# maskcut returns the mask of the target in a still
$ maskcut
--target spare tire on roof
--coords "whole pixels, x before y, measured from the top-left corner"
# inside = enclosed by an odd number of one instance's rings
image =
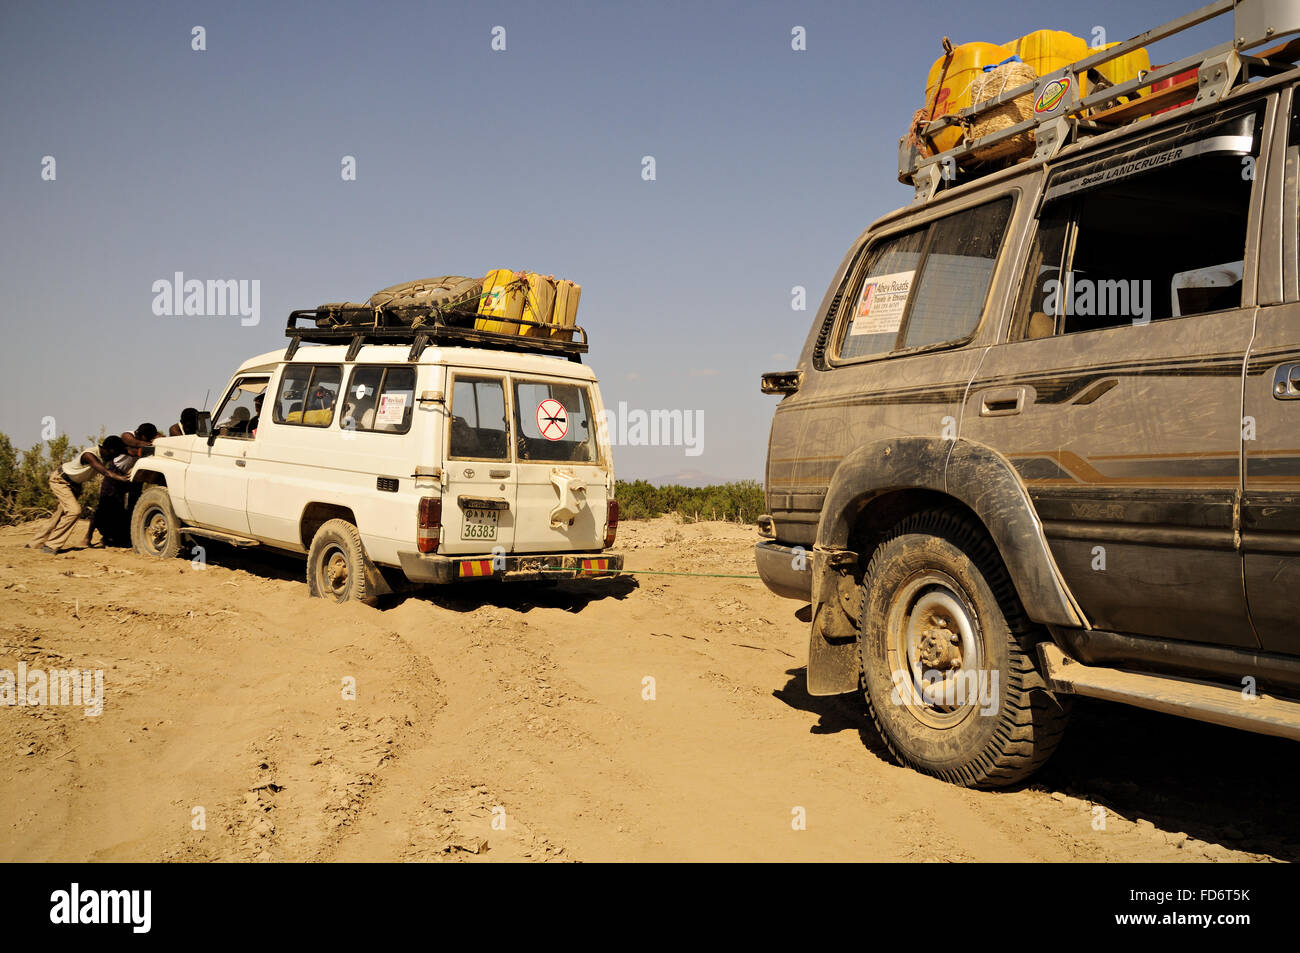
[[[482,294],[482,279],[463,276],[441,276],[402,283],[378,291],[370,297],[368,304],[373,307],[444,307],[467,302]]]

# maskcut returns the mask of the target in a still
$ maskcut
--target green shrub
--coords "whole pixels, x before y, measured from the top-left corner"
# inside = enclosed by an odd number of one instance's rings
[[[740,481],[705,487],[687,487],[676,485],[657,487],[643,480],[616,482],[615,494],[620,510],[620,520],[635,520],[648,519],[674,512],[686,521],[719,520],[751,524],[764,512],[765,502],[761,484],[756,481]]]
[[[52,470],[68,460],[78,448],[71,448],[67,435],[61,435],[46,443],[39,443],[19,454],[7,435],[0,433],[0,525],[11,525],[48,517],[57,503],[49,487],[49,475]],[[98,498],[98,484],[87,488],[79,498],[84,510],[93,510]],[[97,442],[92,438],[87,438],[88,443]]]

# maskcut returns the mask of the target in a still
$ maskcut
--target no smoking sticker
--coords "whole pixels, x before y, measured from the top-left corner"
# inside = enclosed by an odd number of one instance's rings
[[[536,421],[540,434],[547,439],[554,441],[562,439],[567,433],[569,423],[566,409],[559,401],[552,398],[548,398],[539,404],[536,414]]]

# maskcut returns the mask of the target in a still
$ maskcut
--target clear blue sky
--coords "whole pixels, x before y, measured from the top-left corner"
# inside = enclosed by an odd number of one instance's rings
[[[1117,41],[1191,10],[1195,1],[1068,3],[652,3],[6,3],[0,10],[0,279],[3,314],[1,429],[23,447],[37,442],[45,415],[75,439],[152,420],[162,427],[224,385],[240,360],[280,346],[286,313],[326,301],[361,300],[384,285],[435,274],[482,274],[495,266],[555,273],[584,285],[581,313],[607,404],[705,411],[704,454],[686,458],[680,448],[616,450],[620,477],[652,477],[689,469],[722,478],[761,478],[773,399],[758,393],[758,374],[792,366],[831,274],[852,238],[872,219],[911,198],[895,179],[897,139],[917,106],[940,39],[1003,41],[1038,28],[1065,29],[1086,37],[1099,24]],[[157,317],[151,285],[179,270],[188,277],[260,279],[262,323],[244,328],[236,317]],[[791,312],[790,290],[806,285],[809,311]],[[341,181],[342,156],[357,157],[357,181]],[[790,50],[794,25],[807,28],[807,52]],[[656,157],[657,181],[641,180],[643,155]],[[206,28],[206,52],[190,50],[194,25]],[[489,48],[495,25],[506,27],[507,51]],[[57,180],[40,178],[45,155],[57,159]],[[1179,43],[1163,59],[1191,51]]]

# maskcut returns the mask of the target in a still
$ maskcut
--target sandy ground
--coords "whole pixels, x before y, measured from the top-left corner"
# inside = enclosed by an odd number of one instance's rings
[[[298,560],[212,546],[205,570],[183,559],[160,564],[121,550],[81,550],[52,557],[22,549],[29,528],[0,530],[0,667],[103,669],[105,708],[97,718],[66,707],[0,708],[0,860],[544,860],[1227,861],[1296,859],[1300,834],[1292,809],[1293,744],[1101,703],[1080,703],[1063,748],[1031,784],[1008,792],[972,792],[940,783],[891,764],[853,697],[810,698],[803,682],[807,632],[798,604],[772,596],[756,579],[645,575],[544,587],[485,583],[397,598],[378,608],[330,605],[308,598]],[[660,520],[620,527],[629,569],[752,574],[752,531],[745,526]],[[343,698],[346,678],[355,680],[355,700]]]

